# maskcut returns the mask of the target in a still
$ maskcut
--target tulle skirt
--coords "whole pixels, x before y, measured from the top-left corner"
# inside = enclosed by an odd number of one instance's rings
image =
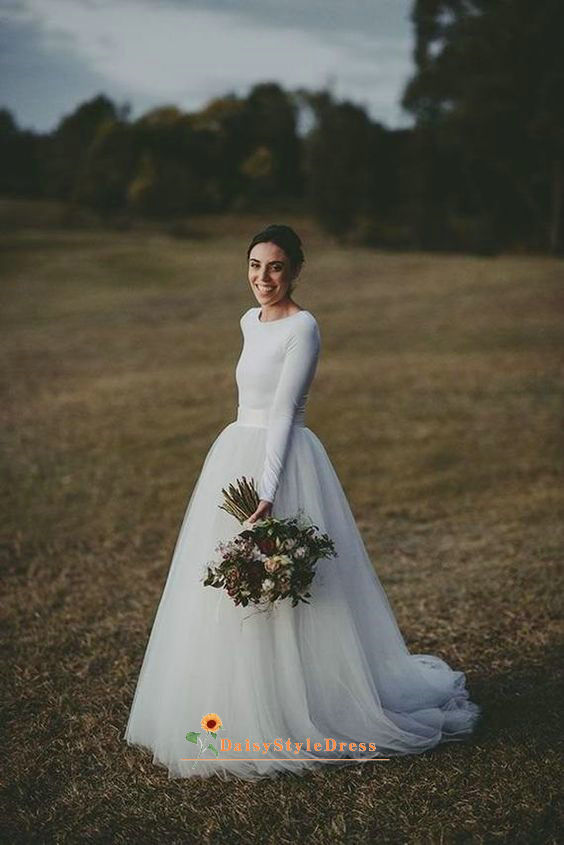
[[[465,675],[434,655],[409,653],[388,599],[368,555],[337,474],[321,441],[299,417],[293,427],[286,462],[273,507],[274,517],[294,516],[300,507],[319,529],[334,540],[337,557],[319,560],[308,604],[284,601],[266,614],[252,605],[236,607],[223,590],[202,585],[207,562],[217,558],[217,543],[230,540],[243,529],[235,518],[217,506],[223,502],[222,489],[242,476],[259,480],[263,465],[266,434],[266,411],[238,407],[238,417],[220,432],[208,451],[185,512],[141,668],[124,737],[128,744],[151,750],[154,763],[167,767],[169,778],[213,776],[251,780],[287,772],[303,774],[319,765],[386,765],[382,758],[422,753],[442,742],[468,738],[479,719],[481,708],[469,699]],[[209,713],[219,716],[223,725],[214,739],[201,729],[202,718]],[[200,747],[186,740],[188,732],[201,732],[201,738],[214,743],[217,755],[208,749],[198,758]]]

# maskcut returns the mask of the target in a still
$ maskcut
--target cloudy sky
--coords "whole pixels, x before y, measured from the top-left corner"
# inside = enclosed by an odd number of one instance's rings
[[[399,106],[402,89],[412,70],[412,27],[409,16],[413,0],[0,0],[0,106],[10,109],[20,127],[48,131],[80,103],[102,92],[119,104],[131,103],[133,119],[156,105],[174,104],[188,111],[200,109],[209,99],[232,91],[244,97],[255,82],[278,81],[285,89],[329,87],[338,101],[345,98],[364,106],[372,117],[390,127],[410,126],[413,120]]]

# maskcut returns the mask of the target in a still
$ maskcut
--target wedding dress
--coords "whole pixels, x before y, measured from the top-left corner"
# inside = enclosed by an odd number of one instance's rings
[[[251,307],[241,318],[243,345],[235,373],[238,391],[237,417],[212,442],[187,506],[141,668],[124,737],[128,744],[151,750],[154,763],[167,767],[169,778],[217,776],[250,780],[286,772],[305,774],[317,765],[386,764],[377,758],[422,753],[445,741],[462,740],[472,734],[482,709],[469,699],[465,675],[435,655],[409,653],[383,588],[371,562],[342,487],[323,444],[304,421],[306,403],[322,344],[316,318],[305,309],[273,321],[261,321],[261,307]],[[207,563],[218,558],[216,547],[244,529],[236,519],[218,506],[224,501],[221,490],[243,476],[255,479],[260,497],[273,502],[272,516],[294,516],[299,508],[334,541],[338,556],[318,561],[309,604],[282,601],[269,613],[259,613],[254,605],[236,606],[223,590],[202,585]],[[186,740],[187,733],[200,732],[204,747],[211,736],[200,728],[202,719],[208,714],[217,714],[223,724],[212,741],[218,754]]]

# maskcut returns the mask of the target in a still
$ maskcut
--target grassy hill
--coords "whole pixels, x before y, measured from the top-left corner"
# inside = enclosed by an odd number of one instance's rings
[[[3,485],[4,671],[4,842],[510,842],[557,842],[556,806],[560,622],[558,564],[563,552],[563,262],[528,256],[481,257],[379,252],[355,246],[337,247],[308,220],[237,216],[198,219],[168,232],[152,227],[120,231],[60,226],[56,215],[31,221],[21,210],[1,236]],[[307,260],[293,299],[316,315],[322,333],[322,353],[305,420],[327,447],[411,651],[437,654],[466,673],[472,698],[484,708],[483,724],[470,743],[451,743],[422,755],[252,785],[167,780],[167,772],[121,741],[141,661],[185,507],[211,441],[236,415],[235,367],[241,348],[239,316],[256,302],[246,280],[246,248],[253,234],[269,222],[290,222],[303,237]]]

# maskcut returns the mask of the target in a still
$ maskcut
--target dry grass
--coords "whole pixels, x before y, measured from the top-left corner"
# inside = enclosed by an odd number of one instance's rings
[[[484,709],[483,721],[472,742],[447,744],[420,756],[251,784],[170,780],[142,750],[125,747],[122,738],[141,661],[184,509],[210,443],[234,416],[237,401],[234,368],[240,349],[239,315],[253,303],[245,278],[245,247],[255,229],[269,221],[248,216],[194,221],[199,238],[179,240],[150,229],[141,233],[15,227],[3,237],[3,421],[4,733],[4,801],[2,842],[168,843],[555,842],[559,840],[557,815],[560,615],[558,562],[564,547],[562,478],[563,474],[562,261],[524,257],[487,258],[379,253],[357,248],[337,249],[307,221],[292,220],[305,239],[308,261],[294,298],[317,314],[324,349],[308,410],[308,424],[326,444],[411,651],[436,653],[467,674],[471,695]]]

